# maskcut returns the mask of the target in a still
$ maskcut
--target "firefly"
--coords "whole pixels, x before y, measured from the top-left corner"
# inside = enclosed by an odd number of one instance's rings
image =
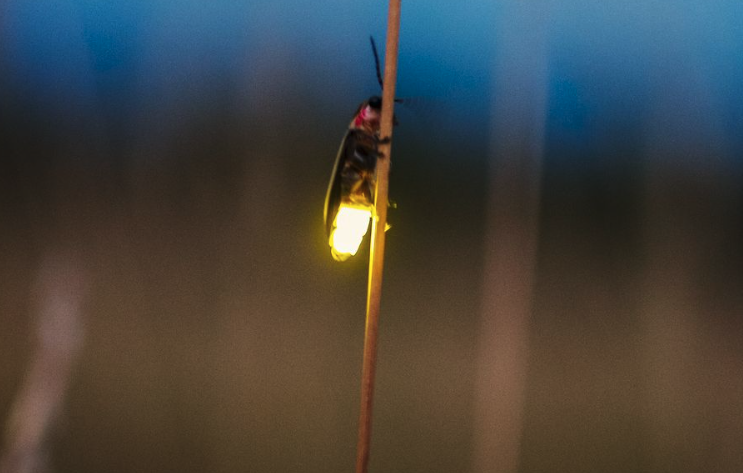
[[[332,256],[338,261],[344,261],[355,254],[369,228],[370,221],[374,212],[374,195],[376,183],[375,173],[377,160],[381,157],[377,146],[383,141],[379,136],[380,119],[382,102],[380,96],[373,96],[361,103],[355,112],[341,143],[332,172],[326,195],[324,214],[325,225]],[[378,54],[372,37],[371,42],[375,60],[378,82],[383,86],[380,72]]]
[[[343,261],[356,254],[359,246],[368,230],[374,207],[375,173],[377,160],[379,156],[378,147],[379,118],[381,111],[381,98],[374,96],[363,102],[357,110],[341,143],[333,169],[325,200],[325,224],[332,255],[338,261]]]

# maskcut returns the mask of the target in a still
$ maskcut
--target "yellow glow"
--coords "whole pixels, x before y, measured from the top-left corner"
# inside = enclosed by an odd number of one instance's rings
[[[356,253],[365,234],[367,233],[371,216],[371,211],[367,208],[352,207],[341,204],[333,225],[333,229],[329,241],[333,257],[339,261],[344,261]]]

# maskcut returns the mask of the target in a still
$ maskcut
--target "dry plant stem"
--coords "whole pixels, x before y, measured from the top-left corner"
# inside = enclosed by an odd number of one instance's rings
[[[391,150],[391,140],[386,140],[378,146],[381,156],[377,164],[377,179],[375,197],[375,216],[372,226],[372,237],[369,270],[365,336],[362,373],[361,404],[357,450],[356,473],[367,473],[370,448],[372,411],[376,358],[378,327],[385,245],[385,231],[387,218],[388,196],[388,184]],[[380,132],[380,138],[392,138],[400,18],[401,0],[390,0],[389,6],[386,45]]]
[[[6,425],[4,449],[0,458],[0,473],[38,473],[47,471],[46,459],[48,434],[55,419],[59,415],[82,340],[82,328],[80,318],[80,308],[85,290],[85,277],[77,259],[58,255],[45,260],[40,272],[34,296],[38,303],[36,322],[37,345],[28,370],[11,409]]]

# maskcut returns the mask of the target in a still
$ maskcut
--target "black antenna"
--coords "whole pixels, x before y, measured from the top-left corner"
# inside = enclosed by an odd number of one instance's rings
[[[378,81],[381,89],[383,89],[383,81],[380,68],[380,63],[378,53],[375,42],[373,36],[370,36],[370,40],[372,48],[375,61],[376,72]],[[396,98],[393,100],[397,103],[405,103],[406,101],[404,99]]]
[[[377,78],[380,86],[383,90],[383,81],[380,68],[380,63],[378,54],[375,42],[373,36],[370,36],[370,41],[374,56]]]

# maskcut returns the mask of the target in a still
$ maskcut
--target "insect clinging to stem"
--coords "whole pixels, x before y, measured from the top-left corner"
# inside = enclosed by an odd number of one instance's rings
[[[370,220],[374,210],[375,174],[377,161],[381,156],[378,145],[386,140],[379,135],[382,100],[380,96],[372,96],[360,104],[354,115],[342,140],[331,175],[325,201],[324,216],[326,232],[333,257],[338,261],[344,261],[356,253],[360,244],[368,230]],[[380,88],[384,88],[380,67],[379,58],[373,37],[369,37],[375,61],[376,73]]]

